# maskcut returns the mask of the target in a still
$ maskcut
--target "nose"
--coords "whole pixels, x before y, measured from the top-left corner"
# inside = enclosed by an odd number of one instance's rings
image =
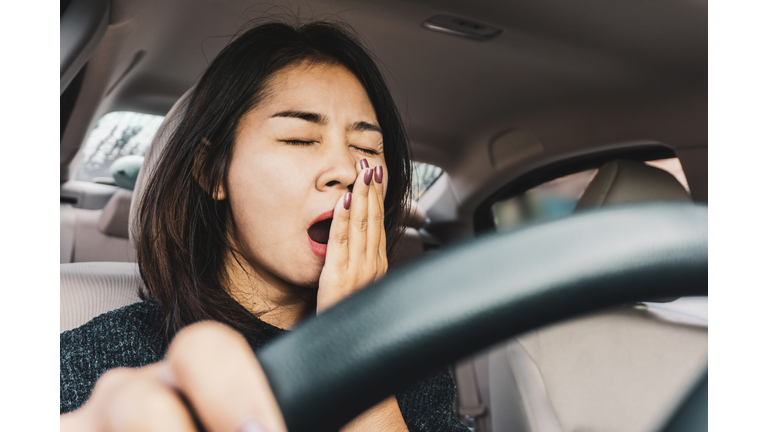
[[[327,152],[322,159],[323,168],[317,179],[316,184],[317,190],[324,191],[335,189],[340,189],[345,191],[352,191],[357,175],[357,170],[356,166],[358,160],[344,145],[343,148],[331,149]]]

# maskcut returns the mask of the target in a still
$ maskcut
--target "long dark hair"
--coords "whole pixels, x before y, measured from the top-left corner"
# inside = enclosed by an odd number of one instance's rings
[[[228,294],[223,285],[226,254],[237,254],[227,235],[231,222],[231,208],[228,199],[217,201],[212,198],[218,185],[226,184],[237,124],[243,115],[258,105],[268,90],[269,78],[281,70],[301,62],[337,64],[346,67],[360,80],[373,106],[383,133],[385,159],[389,175],[388,191],[385,201],[385,228],[387,239],[387,252],[390,259],[403,233],[411,181],[411,168],[407,137],[398,111],[376,63],[351,30],[339,24],[315,22],[301,25],[278,23],[262,24],[247,31],[224,48],[209,66],[190,95],[177,125],[152,172],[139,208],[138,259],[141,276],[151,297],[159,303],[163,313],[162,332],[168,342],[183,327],[196,321],[211,319],[225,323],[243,332],[259,331],[259,321]]]

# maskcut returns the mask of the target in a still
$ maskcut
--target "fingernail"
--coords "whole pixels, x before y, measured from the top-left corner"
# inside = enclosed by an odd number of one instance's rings
[[[267,430],[262,423],[255,419],[250,419],[241,424],[241,425],[237,430],[237,432],[267,432]]]
[[[376,182],[376,183],[381,184],[383,180],[383,167],[381,166],[377,166],[374,170],[375,175],[374,178]]]
[[[373,175],[373,170],[369,169],[367,169],[365,174],[364,175],[364,183],[367,185],[369,185],[372,177]]]
[[[367,159],[364,158],[360,160],[360,164],[362,170],[363,169],[369,168],[369,163],[368,165]]]
[[[349,192],[345,194],[343,200],[343,205],[346,210],[349,210],[352,196],[350,192]]]

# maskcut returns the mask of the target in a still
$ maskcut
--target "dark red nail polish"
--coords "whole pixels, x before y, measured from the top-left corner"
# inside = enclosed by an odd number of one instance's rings
[[[343,200],[343,205],[346,210],[349,210],[352,196],[350,192],[349,192],[345,194]]]
[[[376,182],[376,183],[381,184],[383,180],[383,167],[381,166],[377,166],[374,170],[374,178]]]
[[[365,174],[364,175],[364,183],[369,186],[373,175],[373,170],[369,169],[367,169]]]
[[[363,158],[360,162],[361,169],[364,169],[369,168],[369,163],[368,165],[367,159]]]

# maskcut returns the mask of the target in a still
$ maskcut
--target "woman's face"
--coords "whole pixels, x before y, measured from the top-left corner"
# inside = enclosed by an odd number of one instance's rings
[[[388,176],[384,156],[384,144],[374,109],[362,85],[350,71],[342,66],[304,63],[276,73],[270,81],[266,98],[254,109],[242,117],[238,125],[225,193],[230,200],[234,221],[233,240],[258,275],[273,285],[316,286],[325,260],[322,248],[312,247],[308,233],[310,226],[320,218],[328,218],[338,200],[352,187],[359,171],[359,160],[366,158],[371,169],[381,164],[384,171],[384,190],[386,195]]]

